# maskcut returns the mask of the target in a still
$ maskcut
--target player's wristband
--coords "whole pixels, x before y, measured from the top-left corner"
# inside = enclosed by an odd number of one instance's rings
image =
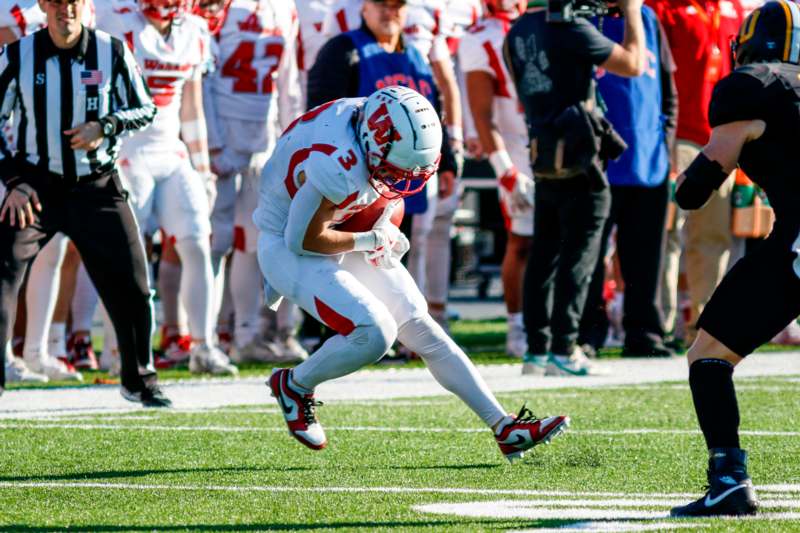
[[[446,126],[446,128],[450,141],[457,141],[463,143],[464,139],[463,129],[460,127],[452,124]]]
[[[505,150],[497,150],[489,155],[489,162],[493,169],[497,178],[499,178],[505,175],[515,167],[507,151]]]
[[[366,232],[353,233],[354,244],[353,251],[365,252],[374,250],[377,244],[377,237],[375,231],[370,231]]]

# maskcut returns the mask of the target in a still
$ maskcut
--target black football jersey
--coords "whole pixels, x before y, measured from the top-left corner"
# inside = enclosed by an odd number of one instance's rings
[[[759,119],[766,123],[765,133],[758,139],[745,144],[739,159],[739,165],[751,179],[763,189],[775,211],[776,221],[772,238],[779,238],[794,242],[800,231],[800,66],[783,63],[757,63],[738,68],[718,83],[714,90],[709,110],[709,123],[713,127],[732,122]]]

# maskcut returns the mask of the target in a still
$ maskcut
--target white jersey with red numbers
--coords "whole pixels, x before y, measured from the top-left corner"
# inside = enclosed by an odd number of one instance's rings
[[[361,11],[364,0],[334,0],[333,4],[326,14],[322,28],[323,44],[331,38],[343,33],[360,28],[361,24]]]
[[[264,168],[261,179],[259,205],[252,217],[260,231],[282,236],[286,227],[292,199],[306,179],[327,199],[337,206],[333,219],[334,223],[343,222],[378,199],[378,194],[368,181],[369,174],[362,150],[357,140],[354,125],[355,119],[366,98],[349,98],[332,101],[317,107],[297,119],[280,138],[272,156]]]
[[[101,18],[98,22],[102,29],[115,36],[121,36],[133,51],[157,107],[157,113],[152,126],[133,136],[137,144],[173,142],[179,141],[181,124],[180,113],[183,90],[187,80],[199,80],[211,64],[211,56],[209,36],[206,22],[198,17],[186,15],[175,21],[168,36],[164,37],[140,12],[123,9]]]
[[[405,27],[403,31],[407,43],[417,48],[424,58],[432,62],[441,61],[446,59],[450,56],[447,44],[448,29],[453,25],[449,20],[445,0],[407,0],[408,13]]]
[[[11,29],[18,40],[46,26],[46,16],[39,6],[37,0],[0,0],[0,28],[5,27]],[[94,0],[87,0],[82,23],[88,27],[95,27],[95,7]],[[98,0],[103,3],[111,0]]]
[[[293,0],[233,0],[222,28],[216,38],[216,67],[211,79],[212,94],[214,98],[216,113],[220,116],[244,120],[268,120],[272,117],[278,116],[283,127],[287,126],[297,115],[301,108],[301,97],[295,55],[297,25]]]
[[[501,136],[514,135],[527,136],[527,129],[514,85],[503,59],[503,43],[511,22],[500,18],[487,17],[471,28],[461,40],[459,51],[459,64],[465,74],[471,71],[484,71],[495,79],[495,88],[493,108],[494,121]]]

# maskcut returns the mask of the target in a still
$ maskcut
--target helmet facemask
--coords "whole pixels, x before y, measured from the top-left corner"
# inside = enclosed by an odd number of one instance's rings
[[[163,22],[172,22],[188,11],[190,3],[186,0],[140,0],[140,7],[141,11],[146,17]]]
[[[198,0],[195,4],[193,11],[194,14],[203,18],[208,24],[209,30],[212,35],[218,35],[222,28],[227,17],[228,9],[232,0]]]
[[[390,86],[378,90],[368,97],[360,111],[357,129],[358,136],[369,172],[369,182],[382,197],[389,199],[397,199],[419,193],[428,181],[437,171],[441,155],[442,129],[438,116],[429,101],[412,89],[398,86]]]

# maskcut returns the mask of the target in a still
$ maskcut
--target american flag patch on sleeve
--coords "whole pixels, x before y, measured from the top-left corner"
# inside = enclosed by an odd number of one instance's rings
[[[81,71],[80,76],[81,84],[86,85],[97,85],[101,84],[103,79],[103,75],[102,71],[98,70],[89,70],[87,71]]]

